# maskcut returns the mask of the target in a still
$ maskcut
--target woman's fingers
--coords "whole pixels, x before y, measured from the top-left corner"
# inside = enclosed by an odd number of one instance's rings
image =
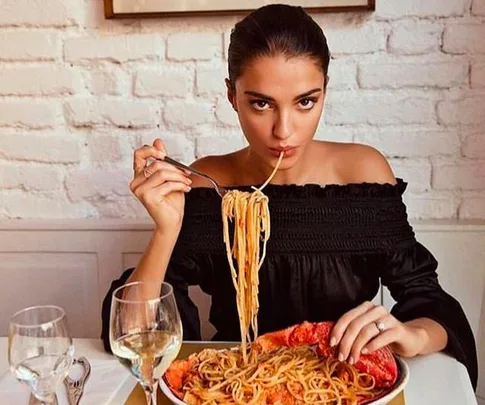
[[[352,320],[348,325],[343,335],[339,345],[339,355],[338,353],[339,360],[346,360],[348,359],[352,348],[358,336],[367,325],[372,324],[377,329],[374,322],[383,317],[387,314],[387,310],[382,306],[375,306]],[[371,332],[370,327],[367,332]]]
[[[157,147],[153,146],[145,145],[140,148],[136,149],[134,153],[134,160],[133,167],[135,175],[140,173],[147,165],[148,159],[163,159],[167,154],[167,153],[162,141],[160,139],[156,139],[153,144],[158,146]]]
[[[163,170],[158,170],[153,173],[138,186],[134,188],[134,193],[142,202],[145,198],[144,197],[150,189],[154,189],[166,183],[179,183],[185,187],[190,187],[192,182],[186,175],[179,171]]]
[[[183,192],[187,193],[191,190],[190,186],[186,185],[185,183],[179,182],[168,181],[154,188],[151,188],[144,193],[141,198],[144,203],[148,206],[158,204],[163,201],[165,197],[174,192]]]
[[[362,348],[362,353],[365,354],[375,351],[391,344],[399,340],[400,334],[399,328],[395,327],[388,329],[381,333],[370,342]]]
[[[174,182],[180,182],[189,185],[192,183],[191,179],[184,174],[184,173],[180,171],[164,170],[158,170],[151,173],[142,186],[147,187],[155,187],[169,181]]]
[[[168,154],[164,144],[162,140],[160,138],[156,138],[153,143],[153,147],[156,149],[161,151],[166,155]]]
[[[374,340],[379,338],[384,332],[380,332],[375,323],[381,323],[385,325],[386,331],[395,327],[397,323],[397,321],[392,315],[388,314],[368,324],[369,325],[364,326],[358,335],[353,344],[350,352],[349,361],[351,363],[357,362],[359,359],[363,349],[367,345],[371,344]]]
[[[362,328],[351,347],[350,352],[348,359],[349,363],[352,364],[358,361],[362,348],[368,343],[375,337],[379,334],[379,332],[374,323],[371,323]]]
[[[154,161],[140,172],[135,174],[135,177],[130,184],[130,190],[134,193],[142,185],[154,187],[164,181],[180,181],[190,185],[192,180],[181,170],[169,164],[162,161]],[[172,174],[178,175],[176,177]]]
[[[330,345],[334,346],[339,344],[346,330],[351,322],[358,317],[373,308],[375,306],[370,302],[365,302],[360,305],[344,314],[335,324],[332,330],[330,338]]]

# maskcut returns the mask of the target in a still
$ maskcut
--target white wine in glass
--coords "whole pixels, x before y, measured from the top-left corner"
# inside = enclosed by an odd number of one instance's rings
[[[10,368],[18,380],[28,385],[33,395],[43,404],[56,404],[56,390],[67,375],[72,364],[74,352],[74,348],[67,321],[66,315],[63,309],[56,306],[48,305],[27,308],[15,313],[10,320],[8,338],[8,355]]]
[[[118,359],[137,379],[145,392],[148,405],[156,405],[156,393],[159,380],[179,353],[182,340],[182,327],[171,284],[166,283],[151,282],[136,282],[126,284],[113,292],[110,319],[110,343],[112,351]]]

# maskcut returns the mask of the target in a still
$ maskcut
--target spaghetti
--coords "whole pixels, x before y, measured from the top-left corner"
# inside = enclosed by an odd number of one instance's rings
[[[242,349],[217,351],[213,349],[207,349],[192,355],[185,361],[190,367],[183,379],[184,383],[176,392],[185,403],[192,405],[245,404],[267,404],[298,405],[311,404],[334,405],[356,405],[365,403],[380,396],[385,392],[385,388],[377,388],[375,378],[370,374],[359,372],[354,366],[339,361],[332,357],[322,358],[317,355],[312,347],[308,346],[290,347],[281,347],[266,353],[250,352],[254,359],[245,364]]]
[[[273,178],[277,171],[285,153],[281,152],[279,159],[271,175],[260,188],[254,188],[254,192],[247,192],[236,190],[230,190],[223,196],[222,204],[223,235],[234,286],[236,290],[236,300],[240,326],[242,353],[245,365],[247,361],[247,342],[251,342],[250,330],[252,330],[255,339],[258,335],[258,327],[257,318],[259,307],[258,292],[259,278],[258,273],[266,254],[266,244],[270,236],[270,217],[268,205],[268,198],[262,191]],[[234,230],[232,248],[228,222],[234,222]],[[233,260],[237,261],[237,270]]]

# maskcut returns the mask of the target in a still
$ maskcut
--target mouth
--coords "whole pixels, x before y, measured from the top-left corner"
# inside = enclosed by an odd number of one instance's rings
[[[270,152],[275,156],[279,157],[282,151],[283,153],[284,151],[284,158],[287,158],[292,156],[296,153],[297,147],[286,147],[284,148],[269,148]]]

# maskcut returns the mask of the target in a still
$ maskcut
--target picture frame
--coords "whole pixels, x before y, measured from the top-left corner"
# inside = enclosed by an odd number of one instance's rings
[[[187,0],[183,1],[175,0],[104,0],[105,13],[106,19],[121,18],[148,18],[180,16],[235,14],[248,13],[253,10],[273,2],[266,0]],[[284,3],[303,7],[310,12],[327,12],[368,10],[369,11],[375,10],[375,0],[293,0]]]

